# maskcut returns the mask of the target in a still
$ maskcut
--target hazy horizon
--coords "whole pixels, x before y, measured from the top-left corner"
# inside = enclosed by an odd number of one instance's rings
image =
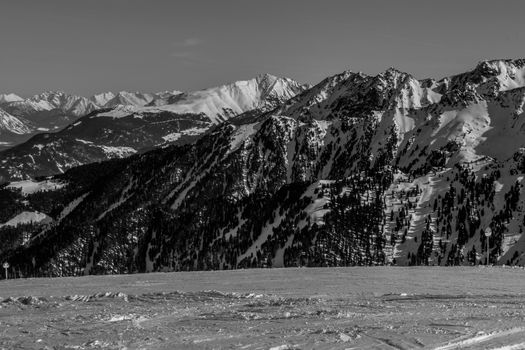
[[[481,60],[524,57],[521,47],[521,18],[525,5],[519,0],[510,0],[498,5],[489,0],[445,1],[439,2],[403,0],[393,2],[377,0],[357,1],[274,1],[256,2],[236,0],[220,1],[139,1],[135,0],[81,1],[51,0],[43,2],[19,1],[5,1],[0,18],[1,70],[0,93],[12,93],[28,96],[48,90],[60,90],[85,96],[100,92],[121,90],[151,92],[170,90],[192,91],[248,78],[264,73],[292,78],[300,82],[314,84],[326,77],[348,69],[374,75],[392,66],[421,78],[441,78],[471,69]]]

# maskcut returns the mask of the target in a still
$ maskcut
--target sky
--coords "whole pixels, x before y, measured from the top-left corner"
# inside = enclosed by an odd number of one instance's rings
[[[0,0],[0,93],[13,92],[25,97],[47,90],[60,90],[85,96],[100,92],[125,90],[151,92],[169,90],[192,91],[268,73],[314,84],[326,77],[348,69],[375,75],[392,66],[421,78],[440,78],[468,70],[484,59],[525,57],[523,26],[525,0],[432,0],[315,0],[176,0]]]

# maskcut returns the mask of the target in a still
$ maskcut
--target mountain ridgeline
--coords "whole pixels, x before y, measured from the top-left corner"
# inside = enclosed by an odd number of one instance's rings
[[[0,183],[8,181],[21,180],[60,173],[75,166],[116,158],[120,158],[170,144],[181,144],[193,142],[215,125],[245,112],[260,113],[274,108],[309,87],[289,79],[266,75],[261,75],[253,79],[242,81],[200,91],[186,93],[168,92],[155,94],[127,93],[97,95],[91,98],[105,107],[84,109],[85,114],[59,131],[39,133],[23,143],[0,152]]]
[[[0,222],[6,222],[22,212],[45,213],[53,222],[27,222],[1,226],[2,259],[10,262],[14,273],[22,275],[67,275],[294,266],[409,265],[471,265],[483,263],[487,257],[492,264],[525,264],[524,208],[525,144],[525,60],[482,61],[472,71],[439,80],[420,80],[392,68],[376,76],[346,72],[328,78],[310,88],[261,109],[241,110],[225,120],[213,120],[213,125],[199,140],[182,145],[172,144],[133,156],[75,167],[59,175],[6,185],[0,189],[2,208]],[[180,105],[170,113],[189,112]],[[485,233],[491,232],[488,251]]]
[[[131,106],[141,106],[151,102],[156,99],[165,98],[167,94],[171,95],[181,94],[177,91],[152,94],[132,93],[123,91],[116,94],[110,92],[98,94],[89,98],[68,94],[62,91],[47,91],[25,99],[13,93],[5,94],[0,94],[0,150],[22,143],[37,133],[58,131],[80,117],[101,108],[111,108],[122,105]]]

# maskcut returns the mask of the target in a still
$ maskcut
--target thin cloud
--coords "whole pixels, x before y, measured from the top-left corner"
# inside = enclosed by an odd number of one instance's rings
[[[174,43],[174,46],[179,47],[193,47],[198,46],[202,44],[202,40],[198,38],[187,38],[183,40],[184,41]]]
[[[187,51],[182,51],[184,52],[175,52],[171,53],[171,56],[177,58],[188,58],[192,56],[193,55],[192,53]]]
[[[170,56],[175,58],[183,62],[188,63],[206,63],[207,61],[197,57],[191,49],[201,45],[204,42],[198,38],[185,38],[183,41],[174,43],[175,47],[181,49],[171,53]]]
[[[179,61],[186,64],[206,64],[213,63],[213,61],[207,58],[206,59],[204,58],[198,57],[192,52],[186,51],[183,51],[179,52],[171,52],[170,56]]]

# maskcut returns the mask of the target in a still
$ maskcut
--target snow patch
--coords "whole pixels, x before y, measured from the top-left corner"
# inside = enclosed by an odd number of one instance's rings
[[[256,131],[256,127],[257,123],[254,123],[250,124],[240,125],[234,133],[231,141],[231,145],[230,149],[233,150],[237,149],[241,144],[242,143],[253,135]]]
[[[162,137],[166,142],[174,142],[178,140],[183,135],[179,132],[174,132],[176,133],[171,133]]]
[[[0,227],[6,226],[10,226],[15,227],[21,224],[25,224],[36,223],[46,224],[52,222],[51,217],[43,213],[36,211],[31,212],[29,211],[24,211],[2,224],[0,224]]]
[[[133,154],[137,152],[134,148],[130,147],[120,146],[122,147],[106,146],[105,146],[101,145],[103,146],[98,146],[109,156],[114,156],[116,157],[123,158]]]
[[[67,185],[64,183],[56,182],[52,180],[46,180],[38,182],[31,180],[25,180],[23,181],[13,182],[8,185],[7,188],[18,188],[22,190],[22,194],[25,195],[31,194],[42,191],[48,191],[60,189]]]

